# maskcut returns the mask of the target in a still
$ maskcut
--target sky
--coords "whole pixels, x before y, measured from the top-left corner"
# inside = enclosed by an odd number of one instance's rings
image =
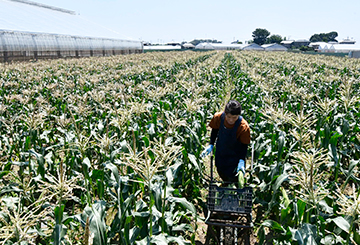
[[[228,44],[235,40],[245,42],[253,39],[252,32],[257,28],[267,29],[272,35],[276,34],[291,40],[308,39],[314,34],[325,33],[333,31],[338,32],[338,41],[348,38],[353,39],[360,43],[360,32],[358,28],[360,21],[360,0],[326,0],[322,1],[314,0],[291,1],[287,0],[260,0],[254,1],[232,0],[184,0],[180,1],[160,0],[45,0],[31,0],[41,3],[74,11],[82,17],[121,34],[124,38],[157,43],[180,42],[196,39],[216,39]]]

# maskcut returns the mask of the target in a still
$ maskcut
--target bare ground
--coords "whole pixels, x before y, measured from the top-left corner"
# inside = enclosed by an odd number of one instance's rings
[[[209,244],[217,244],[211,237],[212,233],[208,230],[208,226],[209,225],[205,224],[205,218],[206,218],[203,211],[199,211],[199,216],[202,217],[202,220],[199,219],[197,222],[197,228],[195,236],[195,245],[206,245],[207,238],[211,240]],[[210,157],[204,159],[204,172],[205,178],[210,178]],[[256,235],[254,231],[252,230],[251,229],[250,236],[250,245],[254,245],[258,244],[258,240]],[[208,191],[206,186],[201,192],[201,199],[205,202],[206,202],[206,198],[208,194]],[[213,178],[219,182],[220,178],[217,173],[215,167],[213,173]],[[253,210],[252,218],[256,217],[256,215]],[[250,162],[247,162],[247,166],[250,166]]]

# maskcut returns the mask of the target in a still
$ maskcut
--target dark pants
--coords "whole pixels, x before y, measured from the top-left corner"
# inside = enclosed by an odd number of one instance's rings
[[[222,171],[221,170],[221,169],[217,167],[217,171],[222,180],[225,182],[237,183],[237,177],[234,175],[231,176],[227,175]]]

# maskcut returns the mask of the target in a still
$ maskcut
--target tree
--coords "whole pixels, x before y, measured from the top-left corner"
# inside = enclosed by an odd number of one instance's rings
[[[219,41],[215,39],[195,39],[190,42],[190,43],[194,45],[195,46],[200,43],[222,43],[222,41]]]
[[[279,35],[271,35],[268,39],[267,37],[266,43],[270,44],[272,43],[276,43],[280,44],[283,40],[283,38]]]
[[[315,34],[310,37],[310,42],[328,42],[332,41],[333,42],[337,42],[336,38],[338,35],[339,34],[335,31],[327,33],[325,33]]]
[[[319,34],[315,34],[310,37],[310,42],[319,42],[323,41]]]
[[[315,48],[306,46],[302,46],[298,49],[305,52],[308,51],[314,51],[314,49]]]
[[[337,40],[335,39],[338,35],[338,33],[334,31],[332,32],[331,32],[327,34],[328,36],[329,41],[333,41],[337,42]]]
[[[252,35],[254,43],[259,44],[257,45],[261,45],[267,42],[266,41],[267,38],[270,34],[270,32],[265,29],[257,28],[256,30],[252,32]]]

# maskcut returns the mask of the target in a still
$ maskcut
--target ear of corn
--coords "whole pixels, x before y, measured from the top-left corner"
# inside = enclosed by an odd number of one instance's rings
[[[240,189],[244,188],[245,184],[245,180],[244,175],[242,171],[239,171],[238,176],[238,181],[239,187]]]

